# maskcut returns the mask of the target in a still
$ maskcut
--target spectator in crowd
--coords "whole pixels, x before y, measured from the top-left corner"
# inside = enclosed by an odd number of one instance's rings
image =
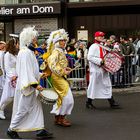
[[[68,65],[70,68],[74,68],[74,65],[77,59],[77,56],[76,51],[74,47],[74,44],[76,43],[69,43],[66,47],[66,56],[68,60]],[[70,75],[67,76],[70,78],[76,77],[75,72],[76,71],[72,71],[70,74]]]
[[[85,74],[85,70],[87,65],[87,57],[88,51],[86,47],[87,47],[86,44],[87,43],[81,40],[79,40],[78,43],[77,57],[79,62],[81,65],[80,69],[78,71],[78,76],[79,74],[78,78],[84,78]]]
[[[109,38],[109,39],[111,43],[111,44],[112,47],[110,48],[114,49],[114,47],[116,40],[116,36],[115,35],[111,35]]]
[[[122,85],[120,84],[122,81],[122,69],[121,69],[116,73],[110,74],[112,83],[112,85],[116,87],[120,87]],[[120,55],[120,48],[119,43],[116,36],[115,35],[111,35],[109,38],[110,42],[111,42],[111,46],[112,50],[119,53]]]
[[[122,81],[123,83],[121,84],[126,85],[131,85],[132,81],[132,70],[131,72],[132,66],[132,60],[135,54],[135,49],[132,43],[127,40],[126,36],[122,35],[120,37],[120,46],[121,54],[124,55],[125,59],[125,61],[123,71],[123,81]]]
[[[136,77],[135,82],[139,82],[140,78],[140,35],[138,35],[137,39],[133,42],[137,45],[135,45],[136,57]]]

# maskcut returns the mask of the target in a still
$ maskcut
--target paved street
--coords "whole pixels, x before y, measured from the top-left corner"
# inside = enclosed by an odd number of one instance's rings
[[[131,91],[133,92],[126,93],[122,92],[113,93],[115,99],[121,103],[122,109],[116,110],[110,109],[107,100],[96,100],[95,99],[94,104],[97,108],[96,110],[89,110],[85,108],[86,95],[75,95],[75,105],[72,114],[69,118],[72,122],[72,126],[67,128],[56,126],[55,126],[53,122],[54,120],[54,116],[50,114],[49,113],[51,109],[51,106],[47,106],[45,105],[43,106],[44,110],[45,122],[46,127],[50,131],[54,133],[54,140],[139,140],[140,138],[140,93]],[[8,138],[5,134],[10,122],[11,112],[11,108],[12,104],[5,110],[7,119],[5,120],[0,120],[0,138],[3,139],[8,139]],[[25,139],[35,139],[35,133],[30,132],[32,133],[20,133],[20,136]]]

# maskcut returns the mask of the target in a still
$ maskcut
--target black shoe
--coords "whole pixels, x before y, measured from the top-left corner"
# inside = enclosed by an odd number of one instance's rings
[[[86,108],[91,109],[96,109],[96,108],[92,103],[86,102]]]
[[[112,109],[120,109],[120,105],[114,100],[113,96],[109,99],[108,99],[110,106]]]
[[[22,139],[18,134],[18,133],[9,129],[7,131],[8,138],[9,137],[12,139]]]
[[[37,131],[37,135],[36,133],[37,138],[52,138],[53,137],[53,133],[51,133],[47,131],[45,129]]]
[[[114,109],[121,109],[120,105],[118,103],[114,102],[115,103],[111,104],[111,108]]]

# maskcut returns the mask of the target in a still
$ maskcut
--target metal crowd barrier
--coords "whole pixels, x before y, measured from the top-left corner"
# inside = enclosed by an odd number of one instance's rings
[[[121,69],[117,72],[113,74],[110,74],[111,79],[112,83],[112,86],[117,87],[123,87],[132,86],[138,84],[139,84],[140,80],[140,62],[139,55],[126,55],[128,56],[124,56],[124,62],[121,67]]]
[[[132,86],[136,84],[140,84],[140,56],[136,55],[132,56],[125,56],[124,59],[125,60],[121,67],[121,69],[115,73],[111,74],[110,75],[111,80],[113,88],[114,87],[122,88],[125,87]],[[83,59],[78,60],[81,65],[82,66],[77,69],[72,71],[68,77],[67,78],[70,84],[71,88],[72,89],[77,90],[81,90],[85,89],[86,90],[88,86],[89,80],[89,69],[87,65],[84,64],[87,64],[87,60],[82,58]],[[76,60],[72,58],[70,59],[69,60],[69,66],[72,68],[74,68],[74,64]]]
[[[81,65],[82,66],[77,69],[72,71],[68,77],[67,78],[70,84],[72,90],[73,89],[78,90],[87,89],[87,85],[86,74],[86,69],[85,64],[87,60],[86,60],[83,58],[82,58],[79,60],[74,60],[76,59],[70,58],[69,59],[69,67],[74,68],[75,66],[74,67],[75,61],[77,61],[81,64]]]
[[[140,84],[140,57],[139,55],[135,55],[131,56],[127,55],[128,56],[124,56],[124,63],[122,65],[120,70],[113,74],[110,74],[111,82],[112,82],[112,86],[115,87],[122,88],[132,86],[138,84]],[[69,80],[71,84],[71,88],[74,89],[78,90],[85,89],[87,88],[89,81],[89,75],[88,66],[85,66],[85,62],[87,62],[88,61],[84,59],[80,59],[82,60],[78,62],[80,62],[82,67],[78,68],[78,69],[73,71],[68,77]],[[69,64],[71,62],[70,60]],[[73,59],[72,61],[74,61]]]

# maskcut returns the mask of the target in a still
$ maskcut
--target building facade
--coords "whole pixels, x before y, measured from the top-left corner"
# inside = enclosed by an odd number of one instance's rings
[[[19,34],[23,28],[30,25],[35,26],[35,27],[38,31],[40,36],[44,38],[46,38],[50,33],[52,31],[63,27],[63,20],[61,19],[64,16],[62,12],[63,8],[62,9],[63,3],[60,1],[54,1],[48,2],[42,1],[33,1],[29,0],[25,1],[26,0],[19,1],[15,0],[11,1],[10,5],[8,0],[8,4],[1,4],[0,7],[0,21],[1,25],[0,30],[0,40],[6,40],[6,42],[9,38],[9,34],[12,33]]]
[[[70,34],[70,38],[87,40],[92,42],[93,38],[93,33],[98,30],[101,30],[107,33],[106,35],[114,34],[118,35],[122,34],[129,35],[136,35],[140,34],[140,0],[1,0],[0,5],[0,40],[8,40],[9,33],[19,33],[23,27],[30,25],[35,25],[37,29],[42,37],[47,37],[51,31],[55,30],[59,28],[65,28],[68,32]]]

